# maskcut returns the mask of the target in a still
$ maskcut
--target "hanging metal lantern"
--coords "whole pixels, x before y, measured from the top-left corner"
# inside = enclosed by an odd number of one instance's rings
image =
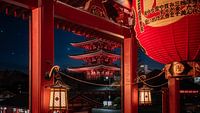
[[[54,85],[50,87],[50,105],[49,103],[50,110],[55,111],[64,111],[68,110],[68,97],[67,99],[68,95],[67,92],[69,88],[63,85],[61,81],[59,80],[57,80]]]
[[[148,87],[144,85],[143,87],[139,89],[139,105],[151,105],[152,103],[151,92],[151,88]]]
[[[60,73],[59,75],[60,67],[56,65],[57,66],[53,66],[50,71],[48,75],[48,78],[54,77],[55,83],[54,81],[54,85],[50,86],[50,96],[49,107],[50,111],[58,113],[62,113],[63,112],[68,111],[68,97],[67,99],[68,95],[67,92],[69,88],[68,86],[63,83],[62,84]]]

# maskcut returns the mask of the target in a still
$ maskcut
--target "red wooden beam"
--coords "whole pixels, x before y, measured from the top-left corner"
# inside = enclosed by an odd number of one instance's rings
[[[100,17],[98,17],[89,13],[85,11],[80,10],[76,8],[74,8],[66,4],[59,1],[57,1],[57,3],[55,5],[55,16],[58,18],[72,22],[83,26],[87,27],[103,32],[113,35],[116,35],[118,37],[123,38],[124,34],[126,37],[130,37],[130,32],[128,28],[129,27],[123,27],[118,24],[115,23]]]
[[[41,1],[39,0],[1,0],[7,3],[22,7],[28,9],[32,9],[37,7],[38,5],[38,1]]]
[[[99,31],[122,38],[123,40],[123,36],[128,37],[130,37],[130,32],[128,27],[122,26],[120,25],[105,19],[91,14],[89,12],[83,11],[68,5],[62,2],[58,1],[54,3],[55,9],[55,13],[54,11],[55,17],[69,21],[80,25],[94,29],[98,31]],[[12,4],[29,9],[33,9],[38,7],[42,2],[42,0],[1,0],[3,1]]]

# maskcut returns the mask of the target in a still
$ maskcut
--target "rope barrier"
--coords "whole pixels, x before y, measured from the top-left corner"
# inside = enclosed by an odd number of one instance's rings
[[[151,80],[160,76],[164,73],[163,69],[159,74],[155,76],[144,80],[145,82]]]
[[[62,72],[58,72],[61,74],[69,78],[77,81],[83,83],[91,85],[100,86],[105,87],[109,87],[107,86],[112,87],[119,87],[122,85],[113,85],[99,84],[91,82],[86,81],[79,79],[76,78],[66,74]],[[168,82],[158,85],[151,85],[145,82],[151,80],[158,77],[162,75],[164,71],[162,71],[162,72],[158,74],[158,75],[148,79],[144,80],[141,79],[141,77],[138,77],[138,78],[141,82],[136,83],[132,83],[134,84],[132,85],[140,83],[143,82],[141,83],[143,83],[148,86],[150,87],[154,87],[154,88],[163,86],[167,84]]]
[[[95,83],[82,80],[72,77],[71,76],[66,74],[62,72],[58,72],[61,74],[67,77],[80,82],[87,84],[98,86],[103,86],[103,87],[107,86],[111,86],[120,87],[120,85],[113,85],[99,84]]]
[[[142,81],[142,83],[150,87],[156,88],[159,87],[166,85],[168,82],[162,83],[164,84],[156,85],[151,85],[147,83],[143,80],[139,78],[140,81]]]

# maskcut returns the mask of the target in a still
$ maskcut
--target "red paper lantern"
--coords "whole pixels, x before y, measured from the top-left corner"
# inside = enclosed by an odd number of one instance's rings
[[[135,30],[136,32],[136,36],[139,42],[146,52],[148,56],[157,61],[164,64],[170,63],[174,61],[195,61],[200,60],[200,5],[200,1],[194,0],[138,0],[134,0],[133,4],[136,20]]]

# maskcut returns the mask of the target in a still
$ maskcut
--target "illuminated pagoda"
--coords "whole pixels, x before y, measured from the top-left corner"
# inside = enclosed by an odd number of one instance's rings
[[[83,54],[75,55],[70,55],[69,57],[73,59],[79,60],[83,60],[85,63],[85,65],[80,67],[70,68],[68,68],[68,71],[71,72],[83,73],[85,74],[87,79],[93,80],[97,79],[101,77],[108,77],[112,78],[116,73],[120,71],[120,68],[113,63],[120,59],[120,55],[114,53],[114,49],[119,48],[120,46],[120,44],[116,42],[100,38],[88,38],[87,36],[87,40],[83,42],[73,43],[70,44],[75,47],[83,48],[87,51]]]

